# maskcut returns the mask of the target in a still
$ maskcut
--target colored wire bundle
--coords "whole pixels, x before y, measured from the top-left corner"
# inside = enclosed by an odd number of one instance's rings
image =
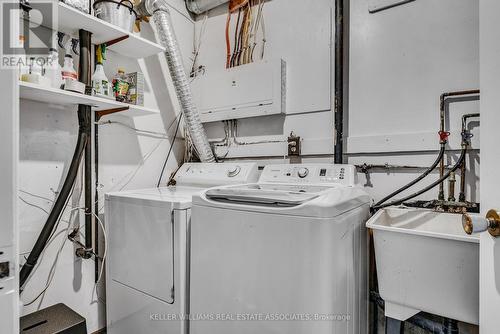
[[[247,1],[240,1],[239,5],[235,5],[230,2],[225,32],[226,44],[226,68],[230,68],[254,62],[254,56],[255,50],[258,44],[258,34],[260,29],[262,32],[262,47],[261,58],[263,60],[266,40],[265,35],[265,27],[263,13],[263,8],[266,0],[249,0]],[[231,17],[236,12],[238,13],[234,33],[234,44],[232,52],[231,50]]]

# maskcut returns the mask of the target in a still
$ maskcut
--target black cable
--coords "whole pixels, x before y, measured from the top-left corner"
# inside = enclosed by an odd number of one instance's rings
[[[422,194],[430,190],[444,181],[449,177],[451,173],[456,171],[460,166],[465,158],[466,153],[466,149],[462,149],[461,154],[456,164],[442,177],[425,188],[417,192],[402,199],[398,200],[385,204],[381,205],[377,205],[372,208],[373,211],[378,210],[385,207],[397,205],[401,204]]]
[[[406,185],[398,189],[392,193],[382,199],[373,206],[375,207],[380,206],[380,205],[402,192],[406,190],[414,185],[419,182],[432,172],[437,166],[441,160],[445,152],[445,144],[441,144],[440,152],[439,153],[437,158],[433,164],[422,174],[417,178]]]
[[[173,140],[171,143],[170,148],[164,163],[162,169],[160,176],[157,183],[157,188],[160,187],[161,181],[163,177],[164,172],[175,143],[182,119],[183,115],[182,113],[181,116],[179,118],[175,132]]]

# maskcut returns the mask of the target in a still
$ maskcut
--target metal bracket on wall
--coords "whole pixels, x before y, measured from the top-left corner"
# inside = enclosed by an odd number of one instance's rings
[[[412,2],[417,1],[415,0],[372,0],[372,2],[369,6],[368,11],[372,14],[386,10]]]
[[[129,110],[129,106],[125,106],[123,107],[108,109],[104,110],[96,111],[96,120],[99,120],[101,117],[119,112]]]
[[[120,42],[124,40],[129,38],[129,35],[126,35],[119,37],[110,41],[108,41],[104,43],[101,44],[107,44],[105,45],[110,46],[112,45]]]

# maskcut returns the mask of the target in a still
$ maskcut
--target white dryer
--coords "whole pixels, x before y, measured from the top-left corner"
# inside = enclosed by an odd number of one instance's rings
[[[193,197],[191,235],[190,334],[253,334],[257,333],[306,334],[358,334],[367,332],[367,236],[364,224],[368,218],[370,198],[356,183],[356,171],[353,165],[269,165],[263,170],[259,183],[246,185],[219,187],[203,191]]]
[[[108,254],[106,269],[107,332],[112,334],[165,333],[188,333],[187,316],[189,312],[188,288],[189,280],[189,230],[192,196],[211,186],[255,182],[258,178],[258,166],[252,163],[222,164],[187,163],[180,168],[176,176],[177,186],[173,187],[127,191],[106,194],[105,210],[108,239]]]

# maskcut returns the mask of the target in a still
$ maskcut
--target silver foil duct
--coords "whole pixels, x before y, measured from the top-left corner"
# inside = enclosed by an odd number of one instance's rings
[[[201,14],[220,5],[228,2],[228,0],[186,0],[186,3],[188,10],[195,14]]]
[[[204,128],[198,111],[193,99],[188,77],[184,69],[180,49],[172,24],[169,8],[165,0],[143,0],[136,9],[143,16],[152,16],[161,45],[166,48],[165,54],[170,73],[183,114],[194,146],[199,157],[202,162],[215,162],[215,158]]]

